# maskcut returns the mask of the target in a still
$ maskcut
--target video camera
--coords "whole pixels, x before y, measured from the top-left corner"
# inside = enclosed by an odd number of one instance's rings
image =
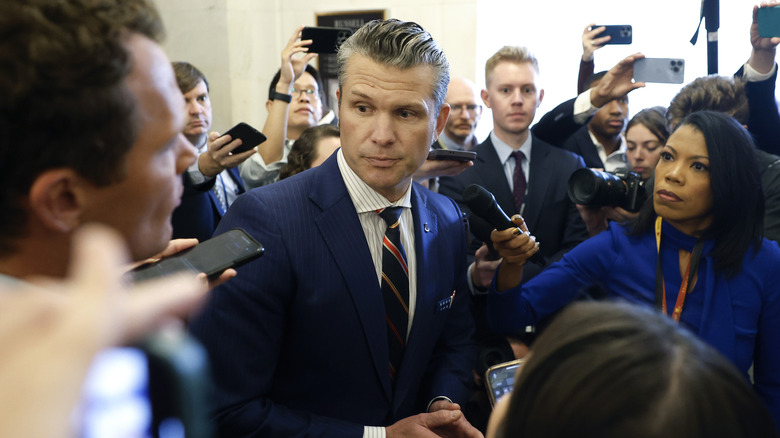
[[[631,212],[637,212],[647,197],[642,176],[623,167],[612,172],[599,171],[589,168],[581,168],[574,172],[568,180],[568,197],[575,203],[592,207],[617,206]]]

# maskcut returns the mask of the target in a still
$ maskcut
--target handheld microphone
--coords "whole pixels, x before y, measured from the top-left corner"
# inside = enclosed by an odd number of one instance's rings
[[[462,196],[464,202],[472,212],[475,215],[481,218],[487,222],[493,227],[498,230],[502,230],[517,227],[497,203],[493,194],[481,186],[476,184],[471,184],[463,192]]]

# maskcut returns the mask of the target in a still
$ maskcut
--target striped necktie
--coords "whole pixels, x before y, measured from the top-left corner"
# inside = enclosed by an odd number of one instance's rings
[[[400,236],[399,219],[404,207],[388,207],[378,213],[386,223],[387,227],[383,240],[382,263],[382,279],[381,286],[385,308],[388,340],[391,378],[395,379],[404,353],[409,315],[408,303],[409,299],[409,281],[406,254],[401,243]]]

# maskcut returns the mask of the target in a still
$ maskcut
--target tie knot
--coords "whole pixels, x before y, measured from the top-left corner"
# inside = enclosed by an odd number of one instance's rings
[[[401,214],[403,210],[403,207],[387,207],[380,211],[379,214],[386,223],[388,227],[395,228],[398,224],[399,219]]]
[[[515,160],[516,164],[520,164],[525,157],[525,156],[523,152],[519,150],[517,150],[513,152],[512,151],[511,155]]]

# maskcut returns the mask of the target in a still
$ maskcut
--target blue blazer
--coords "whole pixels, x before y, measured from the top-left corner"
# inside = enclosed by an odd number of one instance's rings
[[[453,201],[415,184],[411,191],[418,273],[416,309],[407,347],[395,385],[390,381],[384,310],[380,286],[358,216],[343,181],[335,154],[321,166],[270,185],[251,190],[237,200],[220,223],[216,233],[242,226],[266,247],[264,256],[238,269],[238,276],[213,291],[203,313],[191,322],[191,331],[204,343],[210,354],[215,385],[215,416],[220,436],[304,436],[361,437],[364,425],[383,426],[424,411],[432,397],[443,395],[465,405],[473,378],[471,372],[476,356],[466,280],[467,234],[460,210]]]
[[[183,177],[184,190],[180,205],[174,210],[172,218],[173,230],[173,238],[197,238],[201,242],[210,238],[217,227],[223,215],[218,206],[219,202],[212,189],[215,182],[215,178],[202,185],[193,184],[186,171]],[[244,193],[245,189],[237,168],[232,168],[227,171],[238,188],[238,194]]]

